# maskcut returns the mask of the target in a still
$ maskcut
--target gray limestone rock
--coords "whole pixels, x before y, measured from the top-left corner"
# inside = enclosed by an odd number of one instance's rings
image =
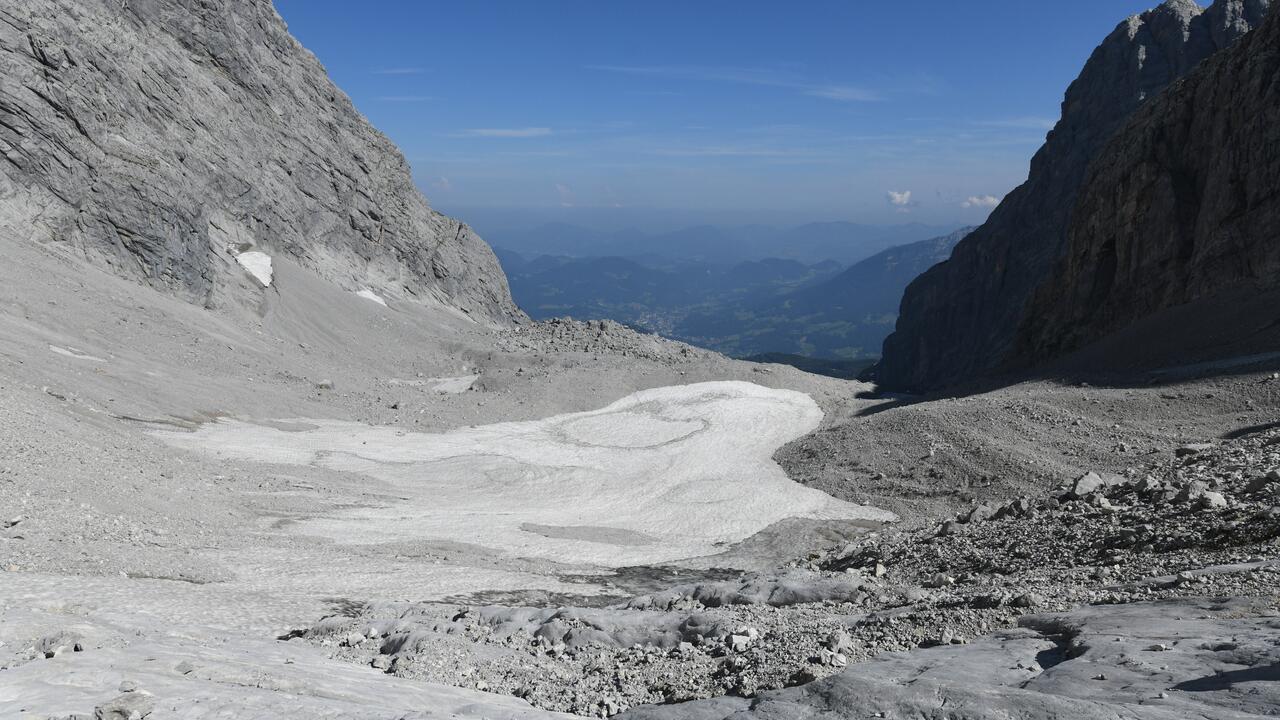
[[[407,162],[391,142],[371,126],[327,76],[319,62],[292,37],[268,0],[34,0],[0,5],[0,229],[39,242],[58,243],[120,274],[207,306],[227,302],[223,290],[245,278],[234,256],[249,250],[288,257],[351,291],[372,287],[381,297],[441,304],[463,310],[479,321],[501,325],[520,317],[493,253],[467,226],[433,211],[414,185]]]
[[[1027,316],[1028,304],[1066,251],[1072,211],[1088,177],[1089,165],[1136,109],[1209,56],[1233,42],[1262,21],[1270,5],[1269,0],[1219,0],[1207,11],[1190,0],[1169,0],[1157,8],[1126,20],[1096,49],[1078,79],[1067,90],[1060,121],[1032,161],[1028,181],[1009,194],[984,225],[958,244],[950,259],[923,274],[906,289],[896,332],[887,339],[875,378],[891,389],[930,391],[1010,368],[1017,330]]]
[[[622,716],[634,720],[683,718],[751,720],[755,719],[909,717],[973,720],[995,718],[1163,718],[1186,717],[1242,718],[1267,716],[1280,700],[1278,626],[1273,617],[1239,617],[1255,611],[1248,602],[1191,599],[1108,607],[1086,607],[1065,615],[1027,616],[1018,628],[962,645],[945,645],[909,653],[892,653],[848,667],[842,673],[804,686],[764,693],[752,699],[720,698],[685,704],[638,708]],[[1159,643],[1171,648],[1165,652],[1151,649]]]
[[[142,720],[152,715],[155,705],[154,699],[148,694],[134,690],[125,692],[112,700],[95,708],[94,720]]]
[[[1274,12],[1264,25],[1225,52],[1216,55],[1160,97],[1144,105],[1094,162],[1069,229],[1066,257],[1033,300],[1018,336],[1018,358],[1029,363],[1051,359],[1117,332],[1143,338],[1129,345],[1146,345],[1148,336],[1192,347],[1203,345],[1203,360],[1274,349],[1274,306],[1280,291],[1280,207],[1275,192],[1280,180],[1280,18]],[[1192,456],[1208,446],[1192,445],[1177,451]]]
[[[1090,472],[1076,480],[1071,491],[1072,496],[1076,498],[1083,498],[1107,486],[1099,474]]]

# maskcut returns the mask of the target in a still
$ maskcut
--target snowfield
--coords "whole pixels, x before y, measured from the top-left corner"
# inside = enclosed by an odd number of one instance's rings
[[[237,254],[236,259],[238,263],[265,287],[270,287],[273,281],[274,273],[271,256],[256,250]]]
[[[713,554],[786,518],[892,521],[893,514],[841,501],[791,481],[771,459],[778,447],[817,428],[823,414],[808,395],[741,382],[714,382],[641,391],[596,411],[426,434],[338,421],[301,420],[296,432],[239,421],[216,422],[189,434],[162,433],[169,444],[235,459],[287,465],[308,465],[361,474],[386,483],[385,491],[400,499],[391,504],[356,508],[296,523],[294,531],[347,544],[375,544],[427,539],[472,543],[516,556],[611,567],[658,563]]]

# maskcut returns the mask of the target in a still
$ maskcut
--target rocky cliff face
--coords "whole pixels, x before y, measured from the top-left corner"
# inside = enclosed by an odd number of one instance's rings
[[[1216,55],[1168,91],[1140,108],[1092,164],[1069,228],[1066,256],[1034,298],[1020,331],[1016,360],[1025,364],[1059,356],[1154,313],[1177,306],[1187,316],[1187,306],[1210,302],[1222,293],[1264,293],[1280,288],[1280,13],[1273,13],[1263,26],[1226,52]],[[1274,312],[1262,317],[1217,317],[1213,330],[1220,341],[1231,343],[1259,331],[1258,324],[1275,324]]]
[[[1233,43],[1261,21],[1269,9],[1270,0],[1220,0],[1206,10],[1190,0],[1170,0],[1157,8],[1124,21],[1097,49],[1065,96],[1062,118],[1032,161],[1028,181],[1012,192],[984,225],[959,244],[950,259],[922,275],[906,290],[896,331],[886,340],[877,378],[887,387],[919,391],[935,389],[1008,367],[1018,326],[1025,320],[1028,302],[1065,250],[1070,217],[1089,165],[1105,143],[1140,105],[1216,51]]]
[[[405,160],[389,140],[372,128],[328,78],[320,63],[291,37],[269,0],[21,0],[0,8],[0,228],[39,240],[66,243],[93,260],[199,303],[216,304],[219,290],[238,272],[233,255],[251,249],[290,258],[347,288],[372,287],[385,296],[440,303],[463,310],[481,321],[499,324],[518,316],[493,253],[467,226],[433,211],[414,186]]]

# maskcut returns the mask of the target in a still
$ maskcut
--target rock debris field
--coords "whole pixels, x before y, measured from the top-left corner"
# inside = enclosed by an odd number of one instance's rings
[[[899,405],[861,396],[868,386],[720,358],[609,323],[552,322],[489,333],[390,300],[386,305],[316,281],[281,259],[259,305],[229,319],[180,305],[73,263],[41,275],[39,253],[9,243],[0,300],[13,311],[0,316],[0,451],[0,718],[377,718],[726,717],[1069,717],[1234,718],[1263,717],[1275,706],[1277,445],[1275,368],[1161,387],[1113,389],[1029,383],[986,395]],[[938,494],[905,492],[928,479]],[[959,483],[979,471],[991,482]],[[323,325],[308,309],[326,307]]]
[[[1178,448],[1172,460],[1133,468],[1125,474],[1089,473],[1045,495],[979,505],[951,518],[913,530],[874,533],[843,547],[817,552],[774,573],[678,586],[605,608],[474,608],[433,604],[369,604],[319,622],[303,636],[343,656],[399,676],[481,687],[529,699],[540,707],[607,716],[635,706],[637,718],[807,717],[813,707],[828,707],[834,717],[941,717],[1111,717],[1118,706],[1131,718],[1273,716],[1280,707],[1280,557],[1280,430],[1223,445],[1195,444]],[[669,704],[695,698],[715,698],[686,705]]]

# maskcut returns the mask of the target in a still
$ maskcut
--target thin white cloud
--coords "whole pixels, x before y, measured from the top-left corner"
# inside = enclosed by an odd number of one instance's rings
[[[542,127],[525,127],[523,128],[477,128],[463,130],[460,135],[468,137],[509,138],[528,138],[549,136],[553,134],[552,128]]]
[[[991,195],[979,195],[968,197],[961,205],[964,209],[975,208],[995,208],[1001,202],[1001,198]]]
[[[847,85],[836,85],[810,81],[791,74],[768,69],[744,67],[665,66],[589,65],[588,69],[600,71],[657,77],[668,77],[704,81],[757,85],[790,89],[806,95],[842,102],[872,102],[881,100],[877,93],[866,89]]]
[[[793,157],[810,155],[809,151],[779,149],[724,146],[710,146],[708,147],[662,148],[654,150],[653,154],[661,156],[677,157]]]
[[[880,100],[876,94],[860,88],[848,86],[823,86],[806,89],[805,94],[837,101],[848,102],[874,102]]]
[[[560,203],[562,207],[574,207],[575,198],[574,194],[570,188],[566,185],[561,183],[556,183],[554,186],[560,198]]]
[[[897,207],[910,207],[912,204],[912,191],[887,191],[887,198],[890,204]]]
[[[1020,129],[1037,129],[1050,130],[1057,124],[1053,119],[1034,116],[1025,116],[1004,119],[981,121],[974,124],[986,127]]]
[[[379,96],[377,99],[382,102],[409,103],[426,102],[435,99],[431,96],[419,95],[388,95],[386,96]]]
[[[432,189],[439,191],[446,192],[452,191],[455,188],[449,178],[442,176],[431,184]]]
[[[394,76],[417,75],[425,73],[427,69],[419,67],[392,67],[372,70],[373,74],[379,75]]]
[[[575,151],[565,150],[523,150],[519,151],[507,150],[497,150],[493,151],[493,156],[517,158],[545,158],[552,157],[557,158],[570,157],[579,153]]]

